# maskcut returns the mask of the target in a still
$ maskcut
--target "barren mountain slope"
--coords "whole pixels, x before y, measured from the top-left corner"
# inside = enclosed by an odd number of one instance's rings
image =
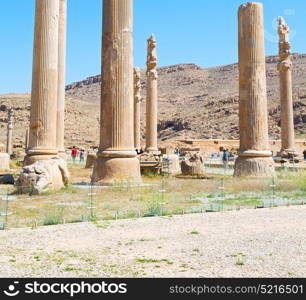
[[[226,139],[238,138],[239,134],[238,125],[238,66],[235,64],[206,69],[201,68],[193,64],[183,64],[159,68],[159,136],[161,140],[186,138],[199,139],[211,138]],[[79,82],[68,85],[66,89],[67,100],[66,115],[66,141],[68,145],[75,144],[98,144],[100,81],[100,75]],[[306,54],[293,54],[294,69],[293,73],[295,120],[296,133],[301,137],[306,133]],[[280,126],[279,86],[277,68],[278,57],[272,56],[267,58],[267,89],[269,113],[269,130],[271,138],[279,138]],[[24,131],[28,122],[30,99],[30,95],[1,95],[0,100],[0,126],[1,130],[0,143],[5,141],[5,106],[12,105],[16,111],[16,142],[24,140]],[[145,69],[142,73],[143,100],[142,105],[142,122],[143,138],[145,134]]]

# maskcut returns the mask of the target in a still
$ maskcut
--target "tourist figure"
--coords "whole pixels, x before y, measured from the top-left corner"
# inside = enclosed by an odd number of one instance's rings
[[[74,145],[71,151],[71,155],[73,163],[75,163],[78,152],[75,146]]]
[[[229,151],[225,148],[223,150],[223,154],[222,159],[224,168],[227,168],[228,167],[228,163],[230,155]]]
[[[303,152],[304,159],[306,162],[306,148]]]
[[[140,155],[144,153],[144,152],[143,148],[139,148],[141,149],[136,149],[137,155]]]
[[[81,150],[80,151],[79,157],[80,159],[80,163],[83,163],[84,162],[85,152],[83,149]]]

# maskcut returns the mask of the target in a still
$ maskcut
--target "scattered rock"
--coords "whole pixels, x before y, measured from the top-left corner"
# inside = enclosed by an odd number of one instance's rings
[[[200,175],[204,174],[204,161],[201,155],[197,153],[195,154],[192,155],[192,156],[181,162],[181,170],[183,175]]]
[[[43,192],[50,190],[55,190],[59,189],[68,184],[69,179],[69,175],[66,162],[62,159],[56,158],[51,159],[38,161],[31,165],[23,167],[20,175],[16,183],[16,184],[22,192],[30,192],[33,194],[40,194]]]
[[[177,175],[181,173],[181,168],[180,163],[179,156],[175,154],[172,154],[168,155],[164,155],[163,159],[166,163],[164,167],[163,172],[166,173],[173,175]]]

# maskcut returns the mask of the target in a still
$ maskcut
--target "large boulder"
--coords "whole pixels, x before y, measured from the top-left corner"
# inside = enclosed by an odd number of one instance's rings
[[[201,155],[197,153],[191,156],[186,158],[185,160],[181,162],[181,170],[183,175],[199,175],[204,174],[204,161]]]
[[[9,162],[10,164],[10,158],[9,154],[5,153],[0,153],[0,171],[6,171],[10,169]]]
[[[164,155],[163,158],[163,172],[166,173],[173,175],[177,175],[181,173],[181,169],[179,156],[175,154],[171,154],[169,155]]]
[[[151,174],[160,174],[160,172],[162,168],[162,163],[161,158],[159,155],[155,155],[152,153],[148,153],[146,152],[138,156],[140,163],[141,173],[144,174],[150,175]]]
[[[69,180],[69,173],[67,167],[66,161],[62,159],[58,158],[51,158],[53,159],[42,160],[38,161],[31,165],[23,167],[20,175],[16,183],[16,184],[22,192],[30,192],[33,194],[39,194],[46,191],[51,190],[60,190],[63,186],[68,184]]]

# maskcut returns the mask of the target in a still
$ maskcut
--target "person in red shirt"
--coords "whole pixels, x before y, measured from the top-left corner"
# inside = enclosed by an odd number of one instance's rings
[[[73,163],[75,163],[75,162],[78,152],[75,146],[74,145],[71,151],[71,155]]]

